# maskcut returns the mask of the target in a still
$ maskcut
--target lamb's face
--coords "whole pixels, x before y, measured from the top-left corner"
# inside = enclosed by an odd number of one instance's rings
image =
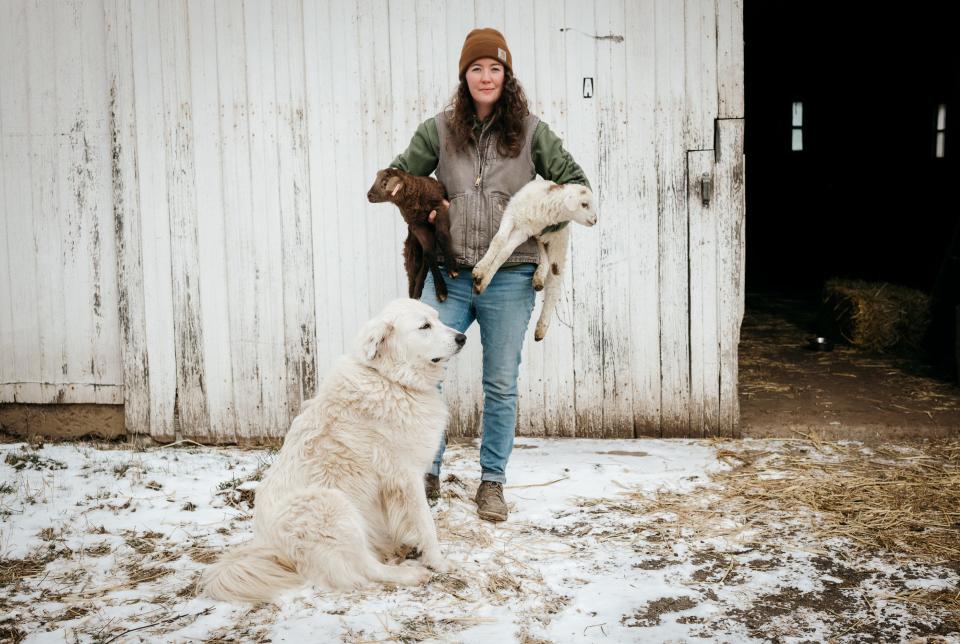
[[[597,216],[594,207],[594,200],[592,191],[588,187],[575,184],[568,184],[564,186],[565,193],[564,202],[567,209],[572,212],[571,220],[588,227],[595,225],[597,221]]]
[[[399,173],[403,172],[394,168],[387,168],[379,171],[372,186],[368,191],[367,196],[369,202],[374,203],[393,201],[397,194],[402,188],[403,180]]]

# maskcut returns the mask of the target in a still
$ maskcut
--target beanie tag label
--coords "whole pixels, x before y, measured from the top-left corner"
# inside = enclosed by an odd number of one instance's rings
[[[497,50],[497,55],[499,59],[505,62],[507,61],[506,53],[504,50],[498,47]]]

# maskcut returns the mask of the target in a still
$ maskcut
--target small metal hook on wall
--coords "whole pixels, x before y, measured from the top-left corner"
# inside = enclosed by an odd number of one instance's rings
[[[712,197],[712,176],[708,173],[703,173],[700,177],[702,205],[708,207]]]

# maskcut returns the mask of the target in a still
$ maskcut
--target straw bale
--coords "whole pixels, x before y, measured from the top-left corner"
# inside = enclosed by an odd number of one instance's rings
[[[823,293],[823,305],[821,309],[821,323],[826,333],[835,338],[841,338],[856,346],[876,351],[896,350],[915,353],[921,349],[930,318],[930,297],[925,293],[898,285],[857,280],[832,279],[827,281]]]

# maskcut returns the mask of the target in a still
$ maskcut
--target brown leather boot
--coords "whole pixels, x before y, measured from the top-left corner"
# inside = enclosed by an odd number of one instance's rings
[[[429,500],[438,500],[440,497],[440,481],[439,477],[430,473],[426,473],[424,476],[424,485],[426,498]]]
[[[478,514],[480,518],[488,521],[497,522],[506,520],[508,515],[508,509],[503,496],[503,486],[500,482],[486,481],[481,481],[475,499],[478,506]]]

